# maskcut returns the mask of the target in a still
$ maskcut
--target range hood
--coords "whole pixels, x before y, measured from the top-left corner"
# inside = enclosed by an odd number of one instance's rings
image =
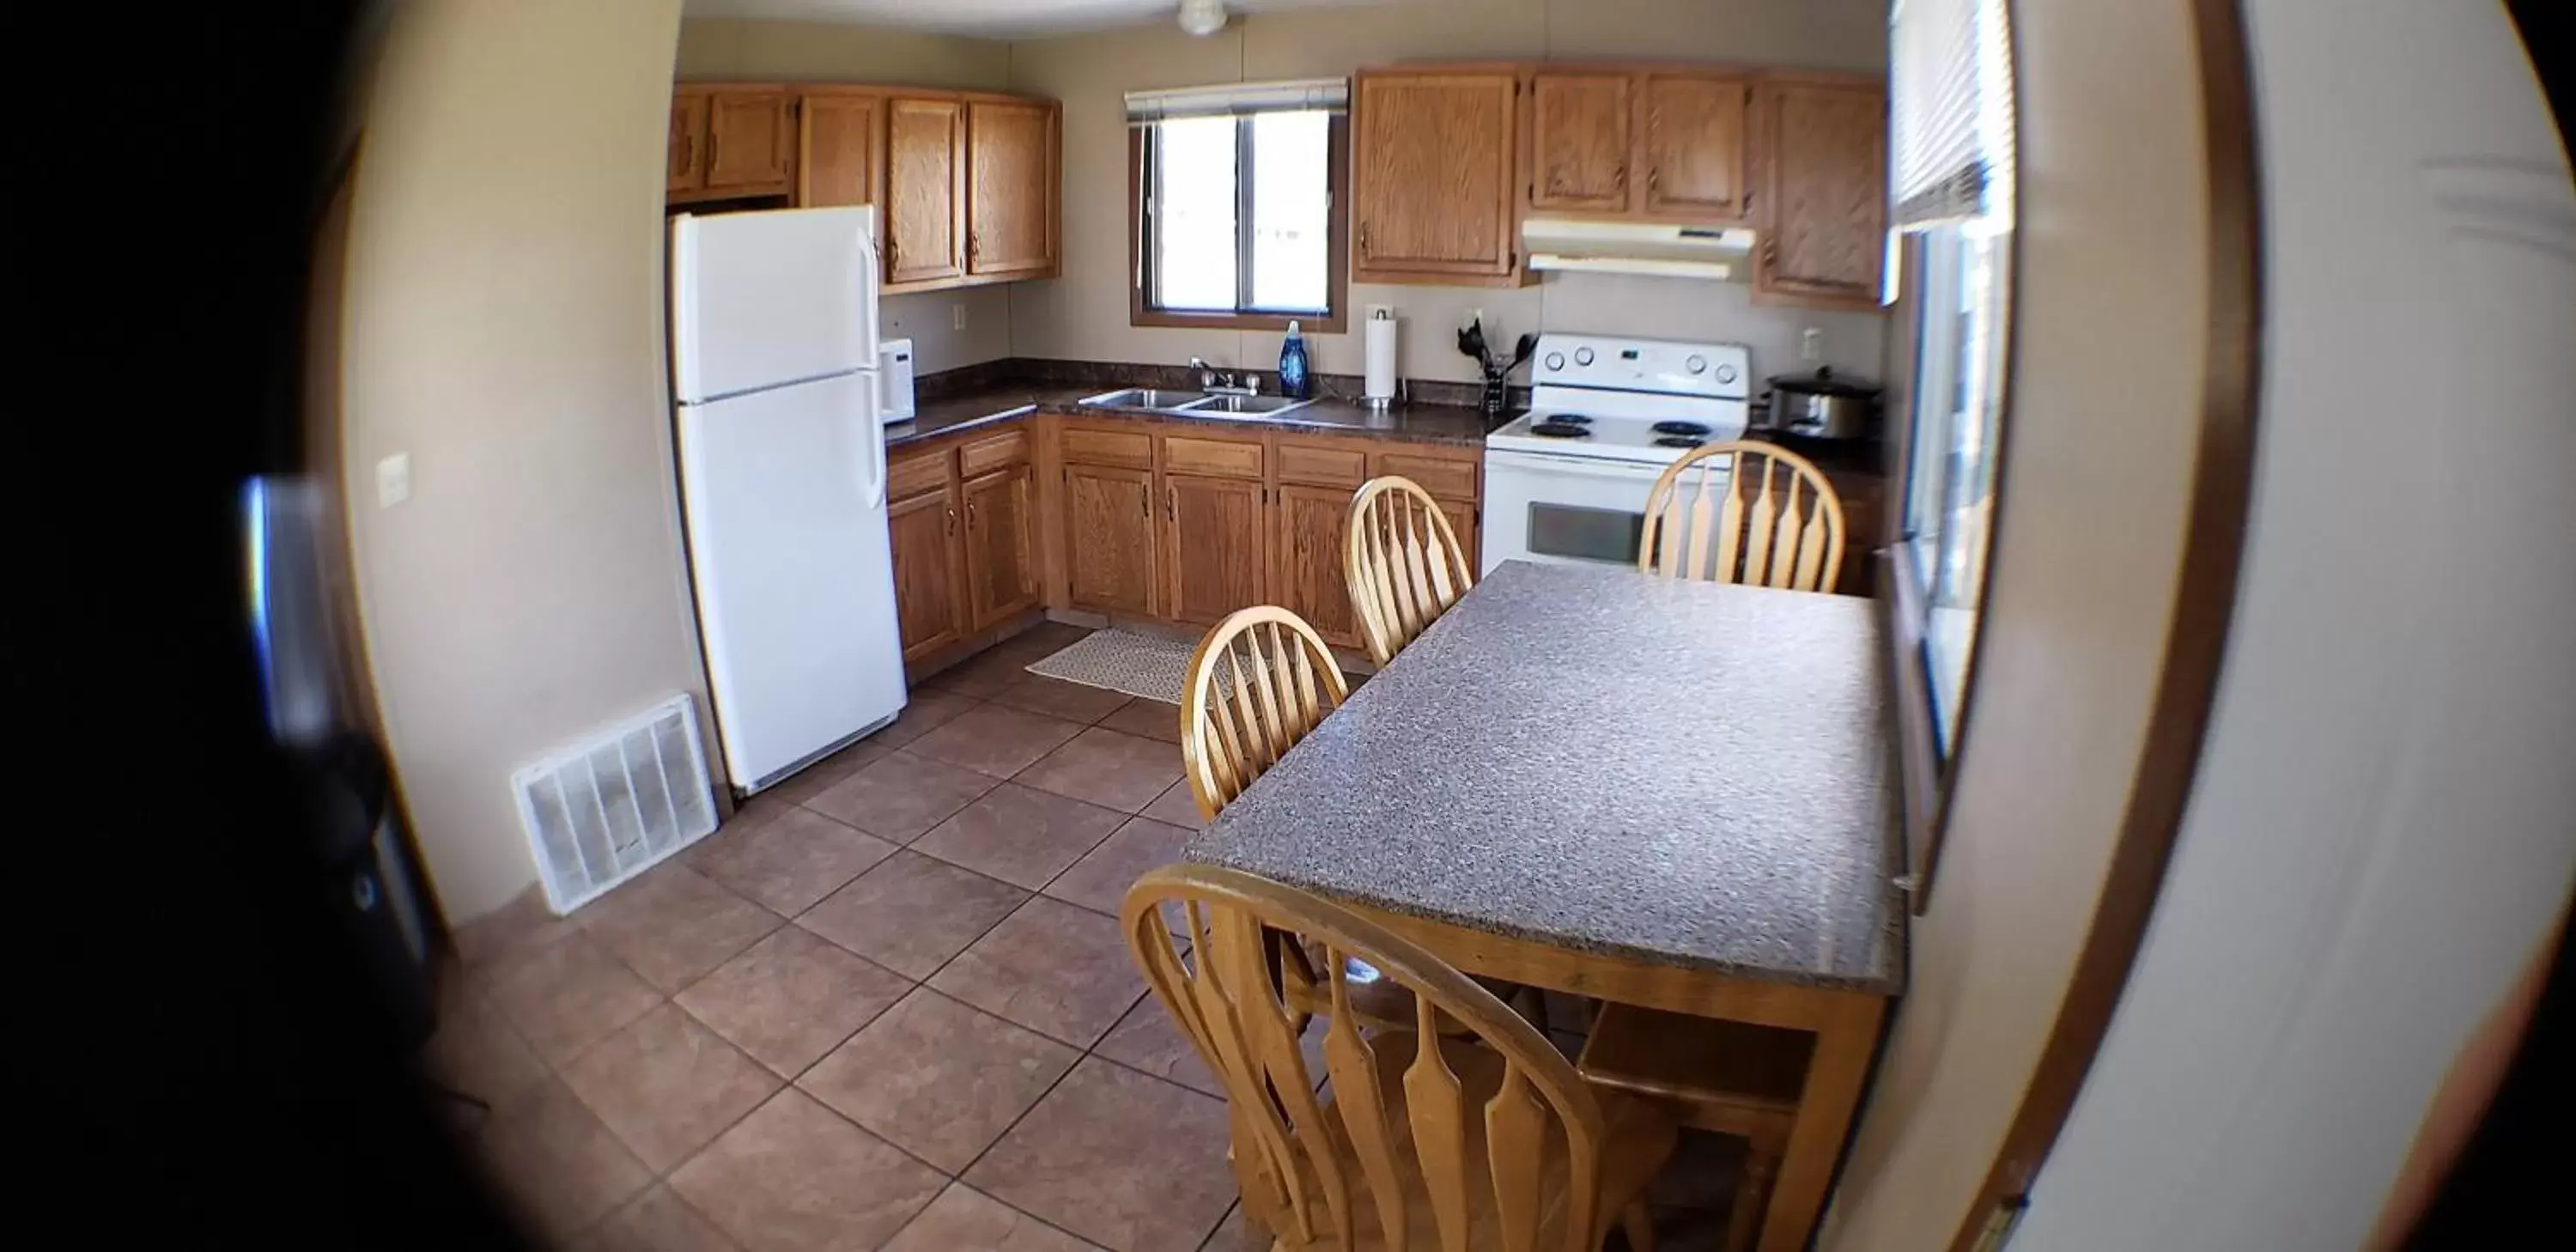
[[[1750,276],[1747,260],[1757,238],[1748,228],[1726,228],[1530,217],[1523,222],[1523,244],[1532,270],[1588,271],[1746,281]]]

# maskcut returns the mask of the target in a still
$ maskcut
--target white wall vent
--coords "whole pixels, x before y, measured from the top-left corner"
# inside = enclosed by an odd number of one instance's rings
[[[517,770],[511,782],[550,906],[563,915],[710,833],[718,823],[692,699],[683,692],[641,714],[601,729],[591,738]]]

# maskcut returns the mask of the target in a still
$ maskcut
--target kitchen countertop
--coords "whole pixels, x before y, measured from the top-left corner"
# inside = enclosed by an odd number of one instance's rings
[[[1893,994],[1902,990],[1904,929],[1892,751],[1875,606],[1865,599],[1652,578],[1629,571],[1510,562],[1499,567],[1186,845],[1183,859],[1240,868],[1381,910],[1620,959],[1810,986]]]
[[[1355,402],[1325,398],[1286,413],[1249,415],[1173,413],[1159,410],[1078,406],[1080,398],[1116,390],[1116,385],[1095,383],[1077,385],[1041,381],[1001,383],[918,403],[915,419],[886,427],[889,449],[924,439],[959,433],[1039,411],[1085,415],[1121,415],[1225,427],[1356,435],[1410,441],[1481,447],[1487,428],[1480,408],[1423,404],[1399,405],[1380,415]]]

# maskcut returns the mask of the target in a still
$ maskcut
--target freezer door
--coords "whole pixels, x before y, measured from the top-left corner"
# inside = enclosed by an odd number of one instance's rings
[[[878,278],[873,207],[856,207],[680,216],[673,219],[670,270],[675,400],[684,405],[855,369],[876,369],[878,362]]]
[[[693,583],[728,775],[746,792],[767,785],[789,768],[891,718],[905,702],[886,515],[886,462],[873,370],[678,409],[682,486]]]

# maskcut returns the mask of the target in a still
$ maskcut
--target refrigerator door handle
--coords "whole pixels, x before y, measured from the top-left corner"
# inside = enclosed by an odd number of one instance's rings
[[[865,392],[866,398],[862,413],[864,436],[871,450],[872,474],[866,490],[867,507],[872,511],[880,512],[887,506],[890,468],[883,424],[879,419],[878,407],[879,401],[872,386]]]

